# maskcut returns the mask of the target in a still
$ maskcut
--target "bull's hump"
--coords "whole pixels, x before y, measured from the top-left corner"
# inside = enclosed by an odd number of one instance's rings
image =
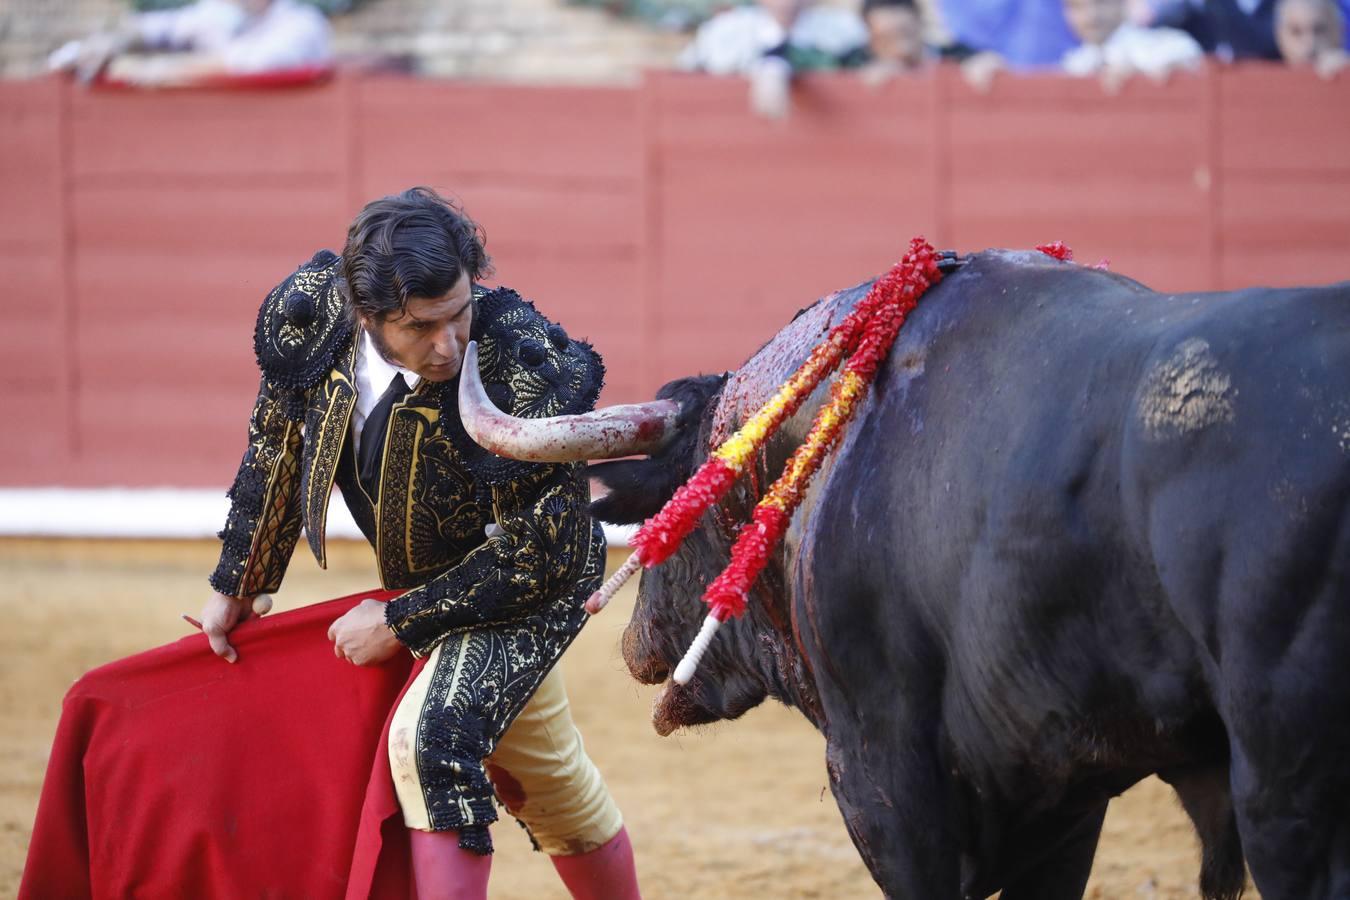
[[[973,256],[974,260],[985,260],[1019,266],[1049,267],[1062,267],[1067,264],[1038,250],[989,249],[978,253]]]
[[[967,256],[965,264],[955,274],[959,277],[993,277],[1009,279],[1011,284],[1023,284],[1016,274],[1044,273],[1058,283],[1060,275],[1082,283],[1110,284],[1137,293],[1154,293],[1149,287],[1124,275],[1101,268],[1059,260],[1039,250],[988,249]]]

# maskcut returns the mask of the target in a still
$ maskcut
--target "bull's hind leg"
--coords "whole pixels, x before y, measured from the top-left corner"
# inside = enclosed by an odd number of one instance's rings
[[[1228,763],[1200,764],[1174,767],[1158,771],[1158,776],[1175,790],[1201,841],[1202,855],[1200,878],[1201,895],[1207,900],[1237,900],[1244,891],[1246,883],[1246,868],[1231,793],[1231,776]]]
[[[1350,659],[1350,595],[1332,598],[1325,593],[1310,604],[1291,600],[1262,606],[1235,637],[1230,629],[1220,665],[1221,706],[1230,735],[1232,795],[1242,843],[1254,881],[1265,900],[1322,900],[1326,898],[1350,898],[1350,679],[1346,675]]]
[[[1293,725],[1287,711],[1295,704],[1285,697],[1286,709],[1277,711],[1267,706],[1265,726],[1256,720],[1257,711],[1235,728],[1232,768],[1232,785],[1241,841],[1255,883],[1265,900],[1322,900],[1329,897],[1350,900],[1350,802],[1344,773],[1349,756],[1318,753],[1316,747],[1319,737]],[[1344,702],[1335,708],[1318,705],[1312,716],[1344,719],[1349,708]]]

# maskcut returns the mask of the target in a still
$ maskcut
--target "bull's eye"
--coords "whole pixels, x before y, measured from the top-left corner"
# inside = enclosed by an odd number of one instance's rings
[[[537,369],[545,363],[547,356],[544,346],[538,341],[531,339],[524,339],[517,346],[517,356],[522,363],[532,369]]]
[[[547,328],[547,334],[550,341],[557,350],[565,350],[570,343],[570,339],[566,332],[560,325],[554,324],[550,324]]]

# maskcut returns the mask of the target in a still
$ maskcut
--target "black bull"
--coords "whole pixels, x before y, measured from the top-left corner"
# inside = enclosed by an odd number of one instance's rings
[[[1350,365],[1350,286],[1162,295],[1125,278],[1029,254],[989,252],[975,256],[926,295],[900,334],[869,399],[820,473],[781,550],[761,579],[745,618],[724,626],[693,682],[683,689],[667,681],[653,715],[659,731],[738,716],[768,696],[799,709],[826,735],[829,779],[852,839],[885,894],[905,898],[981,897],[1002,889],[1004,899],[1081,897],[1108,800],[1152,772],[1173,785],[1203,840],[1201,890],[1208,897],[1236,896],[1244,885],[1243,857],[1265,898],[1350,897]],[[866,284],[828,299],[787,327],[731,378],[684,379],[663,390],[683,403],[681,439],[659,456],[595,467],[613,491],[596,512],[618,522],[649,516],[706,454],[708,443],[748,415],[733,390],[753,380],[776,385],[803,359],[825,313],[835,323],[865,293]],[[745,520],[753,481],[707,517],[674,558],[643,575],[636,612],[624,635],[624,656],[635,678],[664,682],[702,620],[701,590],[727,561],[732,522]],[[758,475],[773,477],[810,422],[820,391],[769,448]]]

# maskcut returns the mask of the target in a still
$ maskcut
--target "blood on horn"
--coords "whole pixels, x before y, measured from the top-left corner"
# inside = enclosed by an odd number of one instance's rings
[[[479,374],[477,344],[471,341],[466,348],[461,369],[458,396],[459,411],[465,430],[476,443],[498,456],[532,462],[568,462],[655,453],[660,450],[674,433],[680,405],[672,400],[612,406],[586,413],[535,419],[515,417],[498,409],[487,396]]]

